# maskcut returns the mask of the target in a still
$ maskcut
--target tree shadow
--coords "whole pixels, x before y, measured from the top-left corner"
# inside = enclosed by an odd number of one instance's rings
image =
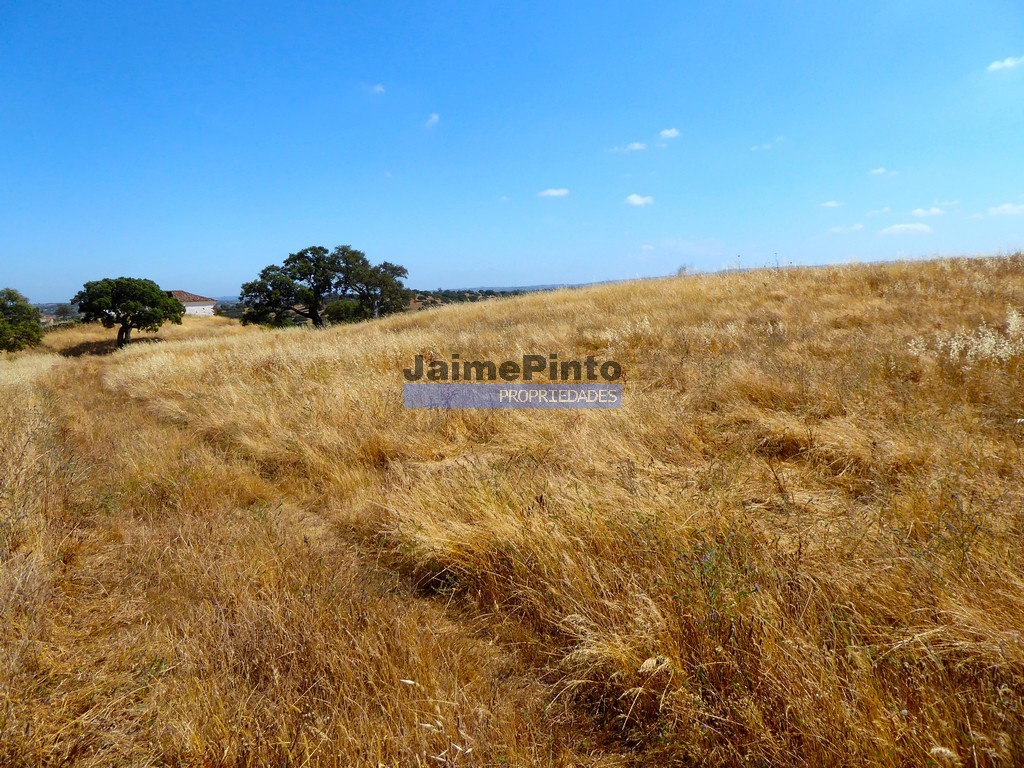
[[[118,350],[115,339],[82,342],[59,352],[60,355],[66,357],[77,357],[87,355],[108,355]],[[128,346],[161,342],[163,340],[157,336],[153,338],[141,338],[132,340]]]

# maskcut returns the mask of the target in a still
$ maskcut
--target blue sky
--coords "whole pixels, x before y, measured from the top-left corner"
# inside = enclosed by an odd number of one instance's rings
[[[127,274],[207,295],[232,295],[261,269],[306,246],[346,244],[410,269],[409,285],[421,288],[587,282],[674,273],[681,265],[707,270],[772,263],[799,264],[1006,251],[1024,247],[1024,5],[1019,0],[804,2],[360,2],[71,2],[6,0],[0,9],[0,287],[16,287],[35,301],[65,301],[88,280]]]

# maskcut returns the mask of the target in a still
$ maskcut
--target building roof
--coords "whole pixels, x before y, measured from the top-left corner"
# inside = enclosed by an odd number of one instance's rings
[[[181,303],[216,303],[216,299],[205,297],[189,292],[181,290],[174,290],[167,292]]]

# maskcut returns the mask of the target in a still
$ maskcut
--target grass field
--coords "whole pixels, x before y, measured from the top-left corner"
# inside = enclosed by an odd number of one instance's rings
[[[79,326],[50,333],[43,349],[0,357],[0,764],[6,766],[323,766],[1024,765],[1024,253],[1003,257],[702,275],[528,295],[410,314],[324,331],[254,329],[220,318],[193,318],[113,353],[111,330]],[[401,408],[402,371],[417,353],[447,359],[453,353],[501,361],[533,353],[618,360],[625,369],[623,408],[604,411],[414,411]]]

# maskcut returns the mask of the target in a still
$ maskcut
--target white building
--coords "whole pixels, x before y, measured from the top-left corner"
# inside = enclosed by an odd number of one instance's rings
[[[168,292],[171,296],[175,298],[185,306],[185,315],[214,315],[215,299],[200,296],[186,291],[178,290],[173,290]]]

